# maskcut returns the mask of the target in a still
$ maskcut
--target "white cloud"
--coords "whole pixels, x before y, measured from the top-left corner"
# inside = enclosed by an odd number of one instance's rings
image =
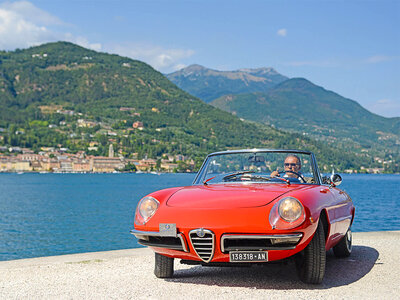
[[[0,9],[0,49],[11,50],[17,48],[23,48],[43,43],[54,39],[53,35],[45,26],[41,26],[24,19],[21,15],[13,11],[1,8]]]
[[[194,51],[189,49],[166,49],[160,46],[137,44],[129,44],[127,45],[112,45],[108,46],[106,50],[120,55],[143,61],[149,64],[156,69],[162,72],[166,72],[175,71],[185,66],[182,64],[181,60],[190,57],[194,54]]]
[[[400,101],[396,101],[391,99],[381,99],[369,105],[368,106],[367,108],[371,111],[379,115],[381,115],[387,117],[400,117]]]
[[[278,37],[279,36],[286,37],[287,35],[287,29],[283,28],[281,30],[280,28],[277,32]]]
[[[377,55],[376,55],[374,56],[368,57],[365,61],[365,63],[374,64],[383,62],[392,61],[400,58],[396,56]]]
[[[31,3],[27,1],[20,1],[16,2],[7,2],[0,4],[0,50],[13,50],[16,48],[25,48],[45,43],[63,40],[72,42],[97,51],[101,49],[101,44],[97,43],[90,43],[85,37],[75,36],[70,33],[57,31],[52,28],[54,26],[69,26],[58,18],[36,7]]]
[[[22,17],[26,21],[40,25],[66,25],[60,19],[36,7],[31,3],[27,1],[19,1],[15,2],[5,2],[0,5],[2,9],[13,12],[18,15]]]
[[[13,50],[16,48],[25,48],[38,45],[45,43],[59,41],[68,41],[79,45],[83,47],[99,51],[103,50],[103,46],[101,43],[93,43],[83,36],[77,36],[68,32],[68,28],[70,29],[71,25],[65,23],[60,19],[37,7],[30,2],[26,1],[18,1],[16,2],[5,2],[0,4],[0,50]],[[192,56],[195,51],[188,49],[166,48],[152,45],[134,44],[128,44],[124,45],[110,45],[104,49],[106,51],[114,53],[143,61],[149,64],[156,69],[162,72],[171,72],[185,67],[181,60]]]

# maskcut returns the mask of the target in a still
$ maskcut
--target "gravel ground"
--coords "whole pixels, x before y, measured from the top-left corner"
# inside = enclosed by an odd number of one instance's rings
[[[399,299],[400,295],[400,231],[384,232],[353,233],[353,253],[349,258],[336,259],[331,251],[327,254],[327,267],[324,282],[320,285],[305,285],[297,279],[294,264],[270,264],[264,267],[256,266],[248,268],[228,268],[189,266],[181,264],[175,259],[175,277],[171,279],[158,279],[153,275],[154,259],[153,251],[146,249],[134,249],[58,256],[0,262],[0,299],[7,299],[204,299],[318,299]]]

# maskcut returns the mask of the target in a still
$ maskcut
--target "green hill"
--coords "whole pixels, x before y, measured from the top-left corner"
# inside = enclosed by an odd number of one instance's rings
[[[265,92],[277,84],[287,79],[287,77],[283,76],[271,68],[246,69],[242,69],[234,71],[220,71],[209,69],[199,65],[192,65],[176,72],[166,75],[171,81],[187,92],[207,102],[209,102],[221,96],[229,94],[236,94],[252,92]]]
[[[271,125],[284,130],[303,133],[341,147],[347,147],[351,146],[355,148],[380,152],[389,150],[395,153],[400,151],[400,118],[385,118],[372,113],[365,109],[356,102],[315,85],[305,79],[299,78],[294,78],[281,83],[265,93],[254,93],[224,96],[212,102],[213,105],[243,118]]]
[[[206,154],[213,151],[234,148],[253,147],[276,148],[296,148],[314,151],[324,167],[335,164],[337,169],[354,168],[358,169],[361,165],[374,166],[373,158],[369,156],[361,157],[330,148],[301,135],[282,132],[271,127],[241,120],[239,118],[205,103],[180,89],[161,74],[142,62],[123,57],[92,51],[70,43],[58,42],[11,52],[0,52],[0,146],[15,146],[31,148],[37,152],[42,147],[66,147],[71,152],[84,151],[89,154],[106,155],[109,144],[113,144],[116,152],[128,158],[134,153],[138,153],[139,158],[145,156],[156,158],[166,153],[187,155],[200,163]],[[97,144],[97,150],[89,150],[92,144]]]

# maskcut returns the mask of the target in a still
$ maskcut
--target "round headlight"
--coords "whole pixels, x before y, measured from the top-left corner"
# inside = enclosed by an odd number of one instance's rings
[[[302,214],[303,210],[303,208],[300,202],[296,199],[292,197],[287,197],[283,199],[280,202],[278,209],[279,214],[281,218],[288,222],[293,222],[300,218]]]
[[[277,229],[282,230],[291,229],[297,227],[302,224],[305,220],[306,214],[303,206],[300,201],[293,197],[285,197],[275,203],[271,209],[269,216],[269,219],[272,229]]]
[[[158,208],[159,204],[159,203],[155,198],[148,196],[141,199],[138,205],[138,212],[143,219],[143,225],[150,218],[152,217]]]

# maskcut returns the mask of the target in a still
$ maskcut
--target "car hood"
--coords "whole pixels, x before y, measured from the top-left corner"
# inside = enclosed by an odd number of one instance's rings
[[[264,206],[271,202],[275,199],[291,191],[301,189],[303,185],[269,184],[216,184],[214,185],[204,185],[184,187],[171,195],[166,204],[171,207],[190,208],[218,209],[231,208],[244,208]]]

